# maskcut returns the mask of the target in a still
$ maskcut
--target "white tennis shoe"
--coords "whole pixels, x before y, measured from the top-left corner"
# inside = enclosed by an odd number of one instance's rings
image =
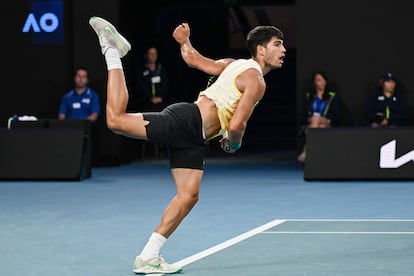
[[[94,16],[90,18],[89,23],[94,30],[98,36],[101,49],[103,55],[110,48],[114,48],[118,50],[121,58],[123,57],[130,51],[131,47],[130,43],[121,35],[111,23],[104,19],[99,17]]]
[[[171,274],[178,273],[182,272],[182,267],[173,264],[169,264],[160,256],[153,259],[147,261],[143,261],[140,257],[141,256],[137,256],[135,260],[134,265],[133,271],[137,274]]]

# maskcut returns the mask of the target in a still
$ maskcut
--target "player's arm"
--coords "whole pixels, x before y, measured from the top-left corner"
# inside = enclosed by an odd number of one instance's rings
[[[192,45],[190,39],[190,26],[186,23],[182,23],[176,27],[173,33],[173,38],[178,42],[180,46],[181,56],[188,66],[195,68],[204,72],[210,75],[218,75],[235,59],[228,58],[216,60],[208,58],[200,54]]]
[[[227,136],[222,139],[221,143],[224,150],[231,153],[236,151],[240,145],[246,129],[248,120],[251,116],[256,105],[260,100],[263,97],[266,86],[262,76],[256,69],[249,69],[240,75],[236,80],[236,85],[243,94],[238,103],[235,111],[229,125],[227,132]],[[229,150],[225,149],[230,146]]]

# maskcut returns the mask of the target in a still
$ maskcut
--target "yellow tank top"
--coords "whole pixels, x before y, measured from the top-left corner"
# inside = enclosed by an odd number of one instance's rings
[[[242,94],[237,87],[235,81],[237,76],[248,69],[253,68],[257,70],[262,74],[262,70],[258,63],[251,59],[238,59],[229,64],[222,72],[214,83],[203,91],[200,92],[199,96],[204,95],[213,101],[218,109],[218,116],[221,128],[219,132],[209,140],[225,133],[228,128],[231,119],[235,111],[237,104],[241,98]]]

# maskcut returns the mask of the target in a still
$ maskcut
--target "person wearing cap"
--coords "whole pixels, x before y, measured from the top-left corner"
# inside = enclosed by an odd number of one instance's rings
[[[371,127],[401,126],[405,117],[406,113],[406,103],[402,96],[396,92],[396,88],[397,84],[395,76],[391,73],[385,73],[380,79],[378,83],[378,93],[371,98],[368,103],[368,117]]]

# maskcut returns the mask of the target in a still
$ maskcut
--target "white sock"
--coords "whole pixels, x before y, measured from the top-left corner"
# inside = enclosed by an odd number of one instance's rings
[[[108,48],[104,54],[107,66],[108,71],[112,69],[123,69],[122,63],[120,57],[119,51],[117,49],[113,48]]]
[[[147,243],[143,249],[140,255],[141,259],[145,261],[146,261],[159,256],[160,254],[161,247],[163,246],[167,239],[163,236],[162,235],[155,232],[150,236],[150,237]]]

